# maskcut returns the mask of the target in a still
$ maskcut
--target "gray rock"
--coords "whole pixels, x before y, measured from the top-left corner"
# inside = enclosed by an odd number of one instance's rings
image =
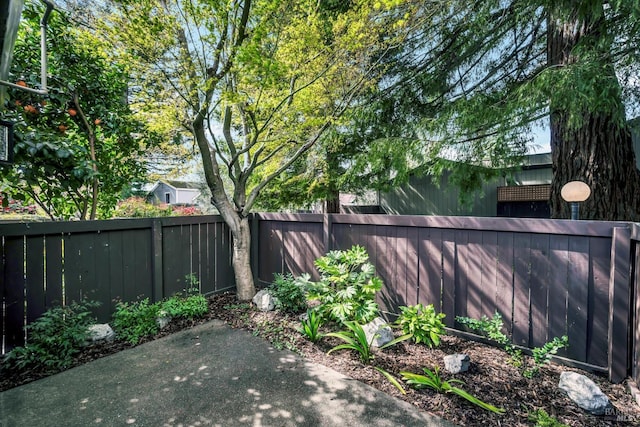
[[[603,415],[607,409],[611,406],[609,399],[593,381],[586,376],[573,372],[562,372],[558,387],[562,390],[567,393],[569,398],[581,408],[595,415]]]
[[[368,341],[371,345],[372,348],[378,348],[386,344],[394,339],[394,336],[392,331],[385,320],[379,317],[372,321],[362,326]]]
[[[443,357],[444,362],[444,366],[447,371],[451,373],[455,374],[468,371],[470,364],[470,357],[465,354],[454,354],[450,355],[447,355]]]
[[[275,301],[273,297],[266,288],[256,293],[252,300],[259,310],[264,311],[270,311],[274,310],[275,306]]]
[[[171,321],[172,317],[168,315],[168,313],[163,310],[158,313],[158,317],[156,318],[156,322],[158,326],[161,330],[165,328]]]
[[[109,324],[95,324],[88,327],[89,333],[89,343],[95,343],[104,341],[108,342],[113,340],[115,336],[115,333]]]

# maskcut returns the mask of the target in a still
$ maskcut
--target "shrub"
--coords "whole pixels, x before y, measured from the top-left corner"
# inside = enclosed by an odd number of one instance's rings
[[[156,320],[160,311],[160,303],[150,304],[148,298],[136,302],[130,303],[119,302],[116,307],[116,310],[113,316],[112,326],[118,337],[132,344],[137,344],[142,337],[157,334],[159,327]]]
[[[382,287],[382,280],[374,276],[375,268],[368,261],[368,256],[365,249],[359,246],[354,246],[348,251],[331,251],[327,255],[316,260],[315,264],[321,274],[320,281],[312,285],[309,291],[309,298],[319,300],[320,304],[318,308],[323,317],[343,323],[354,321],[363,324],[373,320],[378,314],[378,306],[375,300],[375,295]]]
[[[190,319],[204,316],[208,311],[208,303],[206,298],[201,295],[192,295],[187,297],[174,296],[163,302],[161,305],[160,311],[173,318],[185,318]]]
[[[78,353],[81,347],[85,344],[89,337],[88,327],[96,322],[90,311],[90,307],[96,307],[99,303],[86,301],[79,303],[75,303],[65,306],[55,307],[48,310],[40,317],[27,327],[27,343],[22,347],[16,347],[5,356],[4,363],[6,368],[25,369],[41,366],[50,372],[66,368],[72,365],[74,355]]]
[[[436,313],[433,304],[425,306],[421,304],[417,304],[409,307],[403,306],[400,307],[401,313],[396,322],[403,331],[404,334],[409,334],[416,343],[423,343],[431,348],[440,344],[440,336],[446,333],[442,319],[446,316],[442,313]]]
[[[156,217],[164,217],[171,216],[173,211],[170,205],[163,204],[155,205],[148,202],[144,199],[140,197],[131,197],[118,203],[113,215],[115,217],[133,218]]]
[[[275,299],[275,306],[277,310],[285,312],[298,313],[305,311],[307,308],[306,293],[303,281],[295,279],[291,274],[284,275],[280,274],[275,274],[273,284],[269,287],[269,291]]]

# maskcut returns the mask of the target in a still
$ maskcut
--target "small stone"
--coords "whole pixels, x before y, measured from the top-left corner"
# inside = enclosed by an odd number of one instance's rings
[[[172,317],[168,315],[168,313],[164,311],[159,311],[157,319],[156,317],[156,322],[158,326],[161,330],[165,328],[171,322],[172,318]]]
[[[470,357],[465,354],[453,354],[444,356],[444,366],[447,371],[451,373],[455,374],[468,371],[470,364]]]
[[[104,341],[109,342],[113,340],[115,336],[115,333],[109,324],[94,324],[88,328],[89,334],[89,340],[91,343],[95,343]]]
[[[569,398],[581,408],[595,415],[601,415],[605,414],[607,408],[611,407],[609,399],[593,381],[586,376],[573,372],[562,372],[558,387],[562,390],[567,393]]]
[[[275,306],[275,301],[273,297],[266,288],[256,293],[252,300],[257,307],[260,311],[270,311],[274,310]]]
[[[385,320],[379,317],[372,321],[362,326],[368,341],[370,343],[372,348],[378,348],[383,346],[394,339],[394,336],[392,331]]]

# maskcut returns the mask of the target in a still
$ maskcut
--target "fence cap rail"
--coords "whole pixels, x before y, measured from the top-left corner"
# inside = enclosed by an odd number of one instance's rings
[[[549,219],[512,218],[449,216],[386,215],[372,214],[298,214],[260,213],[255,215],[259,220],[270,221],[322,223],[328,215],[330,221],[334,224],[375,225],[410,227],[495,231],[573,235],[583,235],[597,237],[611,237],[613,229],[620,227],[636,227],[640,237],[640,224],[617,221],[601,221]]]

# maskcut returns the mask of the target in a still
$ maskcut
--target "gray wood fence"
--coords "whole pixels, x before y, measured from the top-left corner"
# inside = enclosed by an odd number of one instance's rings
[[[38,317],[49,307],[86,299],[102,303],[95,313],[99,321],[105,322],[109,320],[116,301],[131,301],[146,297],[156,301],[181,291],[190,285],[187,276],[192,275],[198,280],[201,292],[205,294],[235,287],[232,273],[230,235],[228,228],[219,216],[196,216],[176,218],[116,220],[101,221],[0,224],[0,251],[3,259],[0,265],[0,329],[3,333],[3,350],[24,344],[24,326]]]
[[[276,272],[315,273],[313,260],[332,249],[346,249],[356,244],[364,246],[384,283],[380,302],[385,311],[395,314],[399,305],[432,304],[446,315],[445,323],[450,328],[463,329],[455,320],[456,316],[481,317],[500,313],[515,344],[528,348],[538,347],[557,336],[568,335],[570,348],[560,351],[560,356],[581,367],[608,373],[611,380],[618,382],[629,375],[633,363],[634,375],[638,377],[637,355],[640,351],[637,296],[632,300],[633,276],[639,277],[634,267],[638,254],[638,224],[617,222],[418,216],[260,214],[258,229],[258,276],[261,281],[270,282]],[[632,327],[632,315],[635,310],[636,326]]]

